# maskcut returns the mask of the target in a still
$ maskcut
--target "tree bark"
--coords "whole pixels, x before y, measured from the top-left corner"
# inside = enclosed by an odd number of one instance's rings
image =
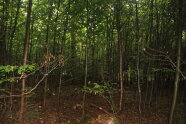
[[[31,18],[32,4],[32,0],[29,0],[28,3],[27,15],[26,26],[26,32],[25,36],[24,51],[23,65],[24,67],[27,63],[28,53],[29,46],[30,36],[30,28]],[[26,80],[24,77],[22,80],[22,90],[21,101],[20,110],[20,114],[19,118],[21,123],[23,124],[23,116],[24,112],[25,100],[24,92],[26,87],[25,84],[26,84]],[[24,72],[23,76],[25,77],[26,75]]]
[[[139,101],[138,106],[139,104],[138,108],[139,112],[139,124],[143,123],[142,122],[141,115],[142,111],[141,113],[141,92],[140,77],[140,41],[139,32],[140,34],[139,30],[140,32],[139,26],[138,11],[138,5],[137,1],[135,1],[136,3],[136,7],[135,5],[136,9],[136,35],[137,49],[137,66],[136,64],[137,70],[137,79],[138,89],[139,97]]]
[[[123,99],[124,92],[123,79],[124,81],[123,76],[124,78],[123,73],[123,49],[122,32],[121,28],[122,30],[121,21],[121,11],[122,9],[121,2],[122,4],[121,0],[117,0],[116,3],[117,1],[116,6],[116,23],[118,38],[117,36],[119,51],[119,69],[120,85],[120,99],[119,106],[119,110],[122,111]]]
[[[52,14],[52,8],[53,0],[49,0],[49,8],[48,19],[46,20],[48,20],[46,28],[46,33],[45,46],[46,44],[45,52],[46,58],[44,59],[47,59],[49,54],[49,42],[50,36],[49,38],[50,33],[49,35],[50,31],[49,33],[50,29],[50,25]],[[43,102],[43,106],[46,107],[46,98],[48,86],[48,77],[46,77],[44,83],[44,91]],[[48,72],[48,64],[47,62],[45,69],[45,74],[49,73]]]
[[[177,100],[178,91],[180,78],[180,73],[179,69],[180,70],[181,54],[181,50],[182,34],[182,18],[183,0],[178,0],[177,3],[177,7],[178,15],[176,21],[177,19],[177,30],[176,34],[177,38],[176,38],[178,46],[177,49],[178,50],[177,53],[177,60],[176,64],[177,62],[176,69],[176,75],[174,85],[174,91],[172,103],[170,114],[169,120],[169,124],[172,124],[173,122],[173,117],[174,113]]]
[[[11,66],[12,62],[12,47],[13,43],[14,35],[16,31],[18,19],[19,13],[20,8],[21,0],[18,0],[17,7],[16,14],[14,22],[13,30],[10,37],[10,41],[9,52],[9,63]]]
[[[87,86],[87,82],[88,68],[88,48],[89,34],[89,0],[86,0],[86,6],[87,14],[86,12],[87,17],[86,15],[87,20],[85,21],[87,21],[86,24],[86,30],[87,28],[86,35],[86,39],[85,54],[85,74],[84,85],[85,89]],[[82,107],[83,106],[82,115],[82,119],[84,122],[85,116],[85,104],[86,96],[86,92],[84,92],[83,99],[83,103]]]
[[[8,19],[8,14],[9,14],[8,12],[9,0],[3,0],[1,4],[2,6],[2,17],[0,17],[0,65],[4,65],[8,64],[6,62],[7,57],[6,56],[7,54],[6,47],[7,27],[8,23],[7,25]]]
[[[57,12],[55,20],[55,25],[54,34],[53,47],[53,53],[55,56],[57,50],[58,53],[57,49],[58,51],[58,47],[56,47],[57,45],[56,46],[57,42],[56,44],[57,40],[56,42],[57,37],[56,39],[57,35],[56,37],[57,33],[57,29],[59,16],[59,11],[61,2],[62,1],[58,0],[57,7]]]
[[[68,28],[69,20],[70,10],[71,0],[68,0],[68,3],[66,12],[66,16],[64,24],[64,30],[62,38],[62,43],[61,52],[63,56],[65,53],[65,49],[66,39],[66,35]]]

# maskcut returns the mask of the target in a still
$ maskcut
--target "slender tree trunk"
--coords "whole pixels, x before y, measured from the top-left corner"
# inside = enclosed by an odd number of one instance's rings
[[[86,28],[87,30],[86,35],[86,39],[85,54],[85,81],[84,79],[85,83],[84,81],[84,87],[87,88],[87,81],[88,67],[88,48],[89,34],[89,0],[86,0],[86,4],[87,16],[87,21]],[[83,105],[82,115],[82,119],[84,122],[85,116],[85,106],[86,94],[84,91],[83,99],[83,103],[82,107]]]
[[[30,34],[30,28],[31,16],[32,4],[32,0],[29,0],[28,3],[27,15],[26,26],[25,42],[24,45],[24,54],[23,65],[24,67],[27,63],[28,53],[29,46]],[[23,118],[25,103],[25,98],[24,94],[26,86],[25,87],[26,81],[26,79],[24,77],[26,76],[25,72],[23,75],[22,84],[22,90],[21,101],[20,110],[20,114],[19,118],[21,123],[23,123]]]
[[[150,75],[150,79],[151,87],[149,87],[150,89],[149,104],[148,102],[149,108],[151,106],[153,94],[154,88],[154,73],[153,71]]]
[[[50,28],[50,24],[52,15],[52,8],[53,0],[49,0],[49,7],[48,20],[46,30],[46,37],[45,41],[46,45],[45,43],[46,47],[45,52],[46,56],[46,60],[48,58],[49,54],[49,37],[50,33],[49,35],[50,31],[49,33]],[[46,76],[44,83],[44,91],[43,102],[43,106],[46,107],[46,98],[48,86],[48,79]],[[47,75],[48,71],[48,64],[47,62],[45,69],[45,72]]]
[[[29,59],[31,63],[34,63],[35,60],[31,58],[34,58],[34,46],[35,48],[33,40],[34,41],[33,37],[34,38],[35,37],[31,35],[33,34],[34,34],[34,20],[32,20],[32,23],[30,27],[31,27],[30,31],[31,29],[30,33],[31,34],[30,36],[30,40],[29,53],[28,58],[29,56],[28,61]]]
[[[181,44],[179,40],[178,47],[177,60],[176,75],[175,81],[174,84],[174,91],[172,104],[171,109],[169,120],[169,124],[170,124],[174,123],[172,122],[173,120],[173,116],[175,109],[177,98],[179,84],[180,76],[179,70],[180,66],[181,54],[180,56],[181,52]]]
[[[60,103],[61,98],[61,92],[62,80],[62,76],[63,74],[61,69],[60,76],[59,84],[58,93],[58,105],[60,108],[61,102]]]
[[[1,16],[2,16],[0,20],[0,65],[6,65],[6,58],[7,60],[6,53],[7,55],[6,47],[7,27],[8,23],[7,25],[8,17],[8,12],[9,0],[3,0],[1,4],[2,4],[2,12]]]
[[[175,3],[177,3],[177,9],[178,13],[177,20],[177,30],[176,34],[177,38],[176,39],[178,44],[177,59],[176,71],[176,75],[174,85],[174,91],[172,103],[170,114],[169,120],[169,124],[172,124],[173,122],[173,117],[175,109],[177,98],[178,91],[180,78],[180,73],[179,69],[180,70],[181,54],[181,50],[182,34],[182,15],[183,17],[182,13],[183,9],[182,11],[183,7],[183,0],[179,0]]]
[[[56,54],[56,50],[59,50],[57,49],[56,48],[56,40],[57,30],[58,22],[59,14],[59,10],[61,2],[62,1],[58,0],[57,9],[57,14],[55,19],[55,23],[54,36],[53,49],[53,54]],[[57,46],[57,48],[58,48],[58,47]]]
[[[71,54],[70,52],[71,62],[70,60],[71,70],[72,78],[76,76],[76,70],[77,72],[76,67],[77,67],[76,64],[77,66],[76,61],[76,40],[77,42],[76,36],[77,30],[76,32],[77,28],[76,30],[77,24],[76,26],[75,20],[71,19],[71,25],[73,29],[70,33],[71,37],[70,48]],[[72,80],[71,83],[74,83],[74,80]]]
[[[136,64],[137,68],[137,79],[138,89],[139,97],[139,101],[138,106],[139,104],[138,108],[139,112],[139,124],[143,123],[142,122],[141,115],[142,111],[141,113],[141,92],[140,77],[140,45],[139,30],[140,32],[139,26],[138,11],[138,5],[137,1],[135,1],[136,3],[136,35],[137,49],[137,66]]]
[[[150,4],[149,2],[150,9],[149,16],[149,26],[150,24],[149,31],[149,43],[153,45],[154,45],[154,40],[153,39],[154,35],[153,35],[154,21],[153,23],[154,15],[154,0],[149,0]],[[154,79],[154,73],[152,73],[154,72],[150,73],[149,77],[150,77],[149,83],[150,81],[151,85],[149,85],[150,92],[149,101],[148,100],[149,104],[148,102],[149,107],[150,107],[152,99],[154,87],[153,86],[154,82],[153,77]],[[152,66],[155,64],[153,62],[149,64]]]
[[[114,19],[112,20],[110,26],[111,24],[111,49],[112,47],[111,52],[111,63],[112,61],[111,65],[112,63],[111,69],[112,67],[112,77],[113,81],[117,81],[116,80],[115,76],[116,78],[115,74],[116,75],[115,71],[116,73],[115,69],[116,71],[115,64],[115,60],[114,62],[115,55],[115,51],[114,47],[115,47],[114,37],[114,33],[115,23],[114,25],[115,20]]]
[[[146,89],[145,94],[144,107],[143,107],[145,110],[148,98],[149,90],[149,83],[150,81],[149,76],[150,74],[149,75],[150,71],[151,66],[150,68],[150,63],[149,61],[147,69],[147,73],[146,76],[147,74],[146,81]]]
[[[14,35],[16,31],[18,19],[19,13],[20,8],[21,0],[18,0],[17,5],[16,15],[15,18],[14,23],[13,30],[10,37],[10,41],[9,52],[9,63],[11,66],[12,62],[12,49],[13,43]]]
[[[124,92],[123,79],[124,75],[123,77],[123,49],[122,36],[122,32],[121,28],[122,30],[121,21],[121,9],[122,11],[121,1],[119,0],[115,1],[117,2],[116,5],[116,23],[118,38],[117,37],[118,42],[119,52],[119,69],[120,85],[120,91],[121,89],[120,94],[120,100],[119,107],[120,111],[122,111],[123,99]]]
[[[66,39],[66,35],[68,28],[69,18],[70,14],[70,10],[71,0],[68,0],[68,4],[66,14],[66,18],[64,24],[64,30],[62,38],[62,43],[61,52],[63,56],[65,53],[65,49]]]

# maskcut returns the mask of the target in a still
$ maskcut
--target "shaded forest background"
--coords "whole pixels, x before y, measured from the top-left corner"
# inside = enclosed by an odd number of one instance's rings
[[[126,99],[122,100],[126,90],[131,90],[138,94],[140,108],[156,106],[162,103],[162,99],[166,98],[165,104],[171,110],[175,108],[174,101],[186,108],[186,42],[186,1],[184,0],[87,0],[0,0],[0,63],[1,67],[9,65],[15,66],[30,65],[34,64],[37,68],[34,74],[26,78],[26,83],[21,80],[16,80],[14,84],[7,81],[0,84],[2,94],[1,97],[1,109],[7,111],[7,105],[15,103],[10,99],[19,99],[14,97],[13,94],[21,94],[22,100],[20,108],[24,106],[24,93],[37,85],[39,80],[43,79],[34,92],[38,89],[44,92],[44,99],[43,104],[45,104],[45,100],[49,91],[52,90],[63,92],[58,89],[61,85],[79,85],[87,87],[88,84],[95,83],[101,84],[105,82],[119,88],[120,94],[120,109],[125,106]],[[2,80],[8,77],[16,77],[20,76],[18,73],[12,72],[5,75],[0,75]],[[21,77],[29,74],[24,72]],[[180,118],[184,118],[184,116],[178,114]],[[19,112],[23,113],[23,109]],[[25,86],[20,84],[27,84]],[[172,110],[170,113],[174,113]]]

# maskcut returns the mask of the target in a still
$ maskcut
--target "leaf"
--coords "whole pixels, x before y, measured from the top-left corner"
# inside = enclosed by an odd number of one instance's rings
[[[25,68],[24,66],[20,66],[18,69],[18,74],[22,74],[24,72]]]
[[[15,79],[11,78],[7,79],[7,81],[11,83],[15,82]]]
[[[3,82],[3,80],[0,80],[0,84],[4,83]]]
[[[20,68],[18,71],[18,74],[22,74],[22,70]]]

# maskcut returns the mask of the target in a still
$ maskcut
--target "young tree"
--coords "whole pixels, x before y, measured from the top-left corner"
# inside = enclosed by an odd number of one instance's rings
[[[9,58],[8,58],[10,66],[12,63],[12,49],[14,36],[16,31],[17,27],[18,20],[20,11],[21,0],[18,0],[17,3],[17,8],[15,17],[14,22],[13,28],[12,32],[10,36],[9,47]]]
[[[85,46],[86,44],[85,49],[85,74],[84,87],[87,88],[87,82],[88,68],[88,48],[89,34],[89,0],[86,0],[86,42]],[[83,105],[82,118],[84,121],[85,117],[85,107],[86,93],[84,93],[83,98]]]
[[[6,36],[7,38],[7,33],[8,19],[9,11],[8,13],[9,3],[11,1],[7,0],[2,0],[0,3],[1,4],[0,21],[0,65],[6,65],[7,57],[6,58],[7,54],[6,45],[7,40]]]
[[[49,0],[49,4],[48,7],[49,5],[48,10],[49,10],[48,13],[47,24],[46,28],[46,32],[45,47],[45,58],[47,59],[49,56],[49,46],[50,34],[50,30],[51,26],[50,26],[52,15],[52,8],[53,0]],[[48,86],[48,79],[46,76],[44,83],[44,91],[43,104],[44,108],[46,105],[46,98]],[[46,65],[45,69],[45,73],[48,73],[49,69],[48,71],[48,65]]]
[[[138,108],[139,112],[139,124],[143,123],[142,122],[141,115],[141,90],[140,77],[141,79],[140,74],[140,35],[139,37],[140,33],[139,24],[139,20],[138,13],[139,15],[138,10],[138,3],[139,2],[135,1],[136,15],[136,37],[137,51],[137,63],[136,68],[137,66],[137,82],[138,86],[139,100],[139,104]]]
[[[177,37],[176,36],[177,46],[177,60],[176,64],[177,62],[176,69],[176,75],[174,85],[174,91],[172,103],[170,115],[169,120],[169,124],[172,124],[173,122],[173,117],[175,109],[177,98],[178,91],[180,78],[180,72],[181,56],[181,51],[182,35],[182,30],[183,32],[182,26],[183,22],[182,24],[183,14],[183,0],[180,0],[176,1],[177,14],[176,21],[177,22],[176,25],[176,33],[175,33]]]
[[[123,76],[124,78],[123,73],[123,44],[122,29],[121,20],[122,4],[121,0],[116,0],[116,21],[117,35],[118,35],[117,38],[119,50],[118,49],[119,53],[119,69],[120,85],[120,100],[119,107],[120,111],[122,111],[123,99],[124,92],[123,79],[124,81]]]
[[[24,52],[23,65],[24,67],[27,63],[28,53],[29,46],[30,36],[30,28],[31,18],[32,4],[32,0],[28,0],[28,7],[27,12],[26,27],[25,39],[24,48]],[[24,93],[26,88],[26,78],[25,80],[26,75],[27,74],[23,73],[22,86],[22,88],[21,93],[22,91],[21,99],[20,110],[20,114],[19,119],[22,124],[24,123],[23,120],[24,111],[25,103],[25,97]]]

